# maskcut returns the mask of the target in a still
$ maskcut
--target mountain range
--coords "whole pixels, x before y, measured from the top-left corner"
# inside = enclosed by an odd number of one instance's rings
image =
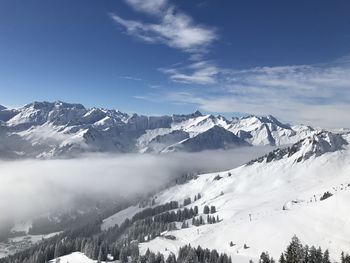
[[[165,154],[178,151],[197,152],[206,150],[265,145],[277,146],[275,150],[233,169],[212,173],[190,175],[183,180],[178,180],[159,191],[138,202],[129,204],[115,212],[101,215],[100,220],[93,223],[94,235],[86,237],[84,227],[76,232],[50,233],[31,236],[39,245],[39,250],[33,247],[31,258],[44,250],[55,251],[49,258],[54,262],[58,259],[75,263],[97,261],[96,251],[103,249],[112,254],[115,246],[137,245],[140,255],[145,255],[150,251],[168,256],[179,254],[180,248],[189,244],[194,247],[214,249],[231,257],[233,262],[258,262],[260,253],[266,251],[276,259],[285,249],[294,235],[298,236],[303,243],[318,246],[329,250],[332,261],[336,261],[342,251],[348,251],[350,231],[348,205],[350,194],[350,132],[346,131],[339,133],[316,129],[308,126],[284,124],[272,116],[248,116],[229,120],[221,116],[204,115],[197,111],[187,115],[157,116],[130,115],[119,111],[95,108],[88,109],[79,104],[35,102],[18,109],[7,109],[1,106],[1,155],[8,157],[24,157],[47,158],[78,156],[83,153],[96,152],[112,152],[125,153],[132,152]],[[67,245],[77,242],[86,242],[85,247],[71,248]],[[24,235],[16,238],[21,241],[29,237],[26,229]],[[66,246],[69,250],[59,251],[57,243]],[[13,260],[24,255],[25,251],[14,256]]]
[[[196,152],[205,150],[224,149],[246,146],[267,145],[278,146],[294,143],[307,136],[314,134],[318,131],[306,125],[291,125],[282,123],[272,116],[250,116],[238,118],[234,117],[229,120],[222,116],[204,115],[198,111],[186,115],[156,116],[147,116],[135,114],[128,114],[115,109],[87,108],[80,104],[74,104],[58,101],[56,102],[34,102],[17,109],[9,109],[0,105],[0,157],[5,158],[19,158],[23,157],[40,158],[74,157],[86,153],[94,152],[107,153],[128,153],[132,152],[149,153],[166,153],[178,151]]]

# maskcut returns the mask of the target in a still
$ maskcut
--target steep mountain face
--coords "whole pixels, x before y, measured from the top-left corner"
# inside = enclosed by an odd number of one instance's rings
[[[210,150],[221,149],[226,149],[247,146],[251,145],[245,141],[234,134],[226,130],[225,128],[216,125],[204,132],[197,135],[193,137],[182,141],[166,148],[163,152],[180,151],[193,152],[197,152],[210,149]]]
[[[253,116],[242,118],[236,118],[230,121],[221,116],[203,115],[199,112],[186,115],[158,116],[129,115],[120,111],[100,108],[86,108],[80,104],[71,104],[58,101],[53,103],[49,102],[34,102],[17,109],[9,109],[0,106],[0,157],[25,157],[48,158],[55,157],[73,157],[86,152],[153,152],[157,153],[183,150],[194,151],[251,145],[280,145],[293,143],[306,136],[316,132],[311,128],[306,126],[292,126],[281,123],[272,116],[262,117]]]
[[[17,111],[12,109],[8,109],[5,107],[1,105],[0,106],[0,124],[1,122],[5,122],[7,121],[13,117],[18,113]]]
[[[285,124],[280,123],[277,119],[272,116],[262,117],[253,116],[249,116],[240,119],[236,119],[230,124],[226,128],[230,131],[236,134],[250,143],[254,145],[270,145],[277,146],[287,144],[294,143],[305,137],[314,131],[311,127],[301,125],[299,126],[292,126]]]
[[[268,251],[274,258],[278,258],[289,242],[293,235],[297,235],[303,243],[311,244],[330,250],[331,260],[336,260],[342,251],[348,251],[348,237],[350,233],[348,202],[350,195],[350,149],[349,145],[350,134],[335,134],[327,132],[323,132],[313,135],[289,147],[277,150],[265,156],[233,170],[200,175],[184,184],[173,186],[152,197],[156,206],[177,200],[181,205],[185,199],[191,198],[191,202],[183,205],[189,209],[198,206],[199,216],[204,217],[204,224],[194,225],[192,220],[187,220],[188,227],[182,228],[179,222],[178,229],[169,231],[162,235],[148,242],[139,243],[141,253],[145,253],[147,249],[167,255],[171,252],[177,253],[179,248],[188,244],[195,247],[200,246],[224,252],[232,256],[232,262],[247,262],[251,259],[257,262],[262,251]],[[141,210],[139,207],[130,207],[104,220],[103,230],[132,216]],[[208,216],[219,218],[219,222],[207,222],[208,214],[204,213],[206,206],[216,208]],[[193,198],[199,194],[202,198]]]

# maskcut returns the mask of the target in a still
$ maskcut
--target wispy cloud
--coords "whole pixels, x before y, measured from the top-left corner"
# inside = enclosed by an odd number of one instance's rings
[[[137,11],[150,15],[158,21],[155,23],[150,23],[133,20],[125,19],[116,14],[111,14],[111,18],[117,23],[125,28],[127,33],[133,36],[149,43],[161,43],[188,53],[193,57],[200,57],[200,54],[205,53],[207,48],[217,37],[216,30],[205,26],[196,24],[190,16],[182,12],[167,0],[157,0],[153,1],[147,0],[125,0],[127,4]]]
[[[136,81],[142,81],[143,79],[137,77],[129,76],[121,76],[118,78],[124,79]]]
[[[169,75],[170,79],[175,82],[190,84],[212,84],[216,83],[216,79],[218,72],[219,74],[219,69],[213,63],[206,61],[199,61],[201,62],[196,62],[186,66],[182,67],[175,67],[163,69],[159,69],[165,74]]]
[[[147,13],[153,15],[160,15],[164,10],[168,4],[168,0],[154,0],[150,1],[144,0],[125,0],[125,2],[129,4],[131,7],[137,11]]]
[[[217,85],[208,85],[203,88],[179,91],[163,91],[162,98],[170,102],[192,104],[201,109],[210,112],[230,113],[237,112],[262,115],[273,114],[288,121],[326,127],[349,127],[350,119],[349,113],[350,109],[350,61],[342,60],[341,64],[337,62],[319,65],[297,65],[277,67],[263,67],[240,70],[224,69],[217,66],[208,79],[203,78],[202,84],[210,84],[214,82]],[[197,83],[201,82],[201,78],[196,79],[190,74],[185,76],[175,71],[170,71],[173,81],[179,81]]]

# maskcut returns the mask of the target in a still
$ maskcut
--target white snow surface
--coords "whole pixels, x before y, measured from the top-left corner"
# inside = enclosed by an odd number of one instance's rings
[[[74,252],[70,254],[63,256],[59,258],[59,263],[96,263],[97,261],[98,260],[93,260],[84,255],[83,253],[79,252]],[[49,262],[55,263],[57,259],[54,259]],[[116,261],[108,261],[111,262],[118,262]],[[104,261],[100,262],[102,263],[106,262]]]
[[[141,211],[146,208],[140,208],[137,206],[131,206],[103,220],[101,227],[101,230],[106,230],[118,224],[120,226],[121,222],[122,224],[124,220],[128,218],[130,219],[137,213]]]
[[[257,260],[262,251],[268,251],[276,260],[285,249],[293,235],[297,235],[303,243],[329,249],[333,260],[339,260],[341,251],[349,251],[350,243],[350,224],[348,204],[350,197],[350,147],[346,146],[334,152],[328,152],[316,157],[312,155],[309,159],[296,162],[299,157],[310,150],[310,144],[313,140],[305,140],[298,152],[289,157],[285,156],[279,160],[245,165],[232,170],[219,173],[205,174],[182,185],[177,185],[157,194],[157,205],[176,200],[181,202],[188,197],[193,198],[195,194],[201,193],[202,198],[193,203],[189,207],[197,205],[202,213],[204,205],[216,205],[217,214],[222,221],[216,224],[206,225],[173,231],[169,234],[176,236],[176,240],[171,240],[159,237],[149,242],[141,243],[140,248],[143,254],[149,247],[152,251],[166,253],[172,252],[177,253],[179,247],[188,244],[214,249],[230,254],[235,262],[246,262],[250,259]],[[334,195],[322,202],[320,198],[327,190]],[[219,174],[223,178],[219,180],[213,180]],[[228,246],[231,241],[236,245],[232,247]],[[349,141],[349,135],[343,135]],[[243,249],[245,243],[249,248]]]

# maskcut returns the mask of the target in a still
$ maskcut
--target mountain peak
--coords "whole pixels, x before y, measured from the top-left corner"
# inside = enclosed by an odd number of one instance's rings
[[[248,165],[258,162],[261,163],[265,161],[268,163],[272,161],[276,161],[281,159],[285,157],[293,158],[294,162],[299,162],[307,160],[311,158],[312,156],[317,157],[322,155],[326,153],[339,151],[344,149],[344,146],[348,145],[348,143],[341,134],[338,134],[326,131],[323,131],[303,139],[289,147],[285,148],[279,148],[271,152],[266,155],[254,160],[250,161]]]
[[[193,118],[195,118],[203,116],[202,113],[197,110],[193,113],[187,114],[173,114],[172,117],[174,120],[178,122],[181,121]]]
[[[0,110],[4,110],[7,109],[5,106],[1,105],[0,106]]]
[[[271,123],[276,125],[282,128],[287,129],[291,129],[291,128],[288,124],[284,124],[280,122],[277,118],[272,115],[263,116],[253,115],[248,115],[250,116],[242,117],[241,119],[245,120],[250,120],[250,119],[254,121],[254,122],[259,121],[262,123]]]
[[[73,103],[69,103],[61,101],[57,100],[59,101],[52,102],[44,101],[35,101],[31,103],[25,105],[23,108],[33,108],[39,110],[47,109],[49,110],[53,108],[60,108],[75,109],[73,108],[80,109],[85,109],[85,107],[81,104]]]
[[[197,110],[191,115],[197,116],[195,117],[203,116],[203,114],[198,110]]]

